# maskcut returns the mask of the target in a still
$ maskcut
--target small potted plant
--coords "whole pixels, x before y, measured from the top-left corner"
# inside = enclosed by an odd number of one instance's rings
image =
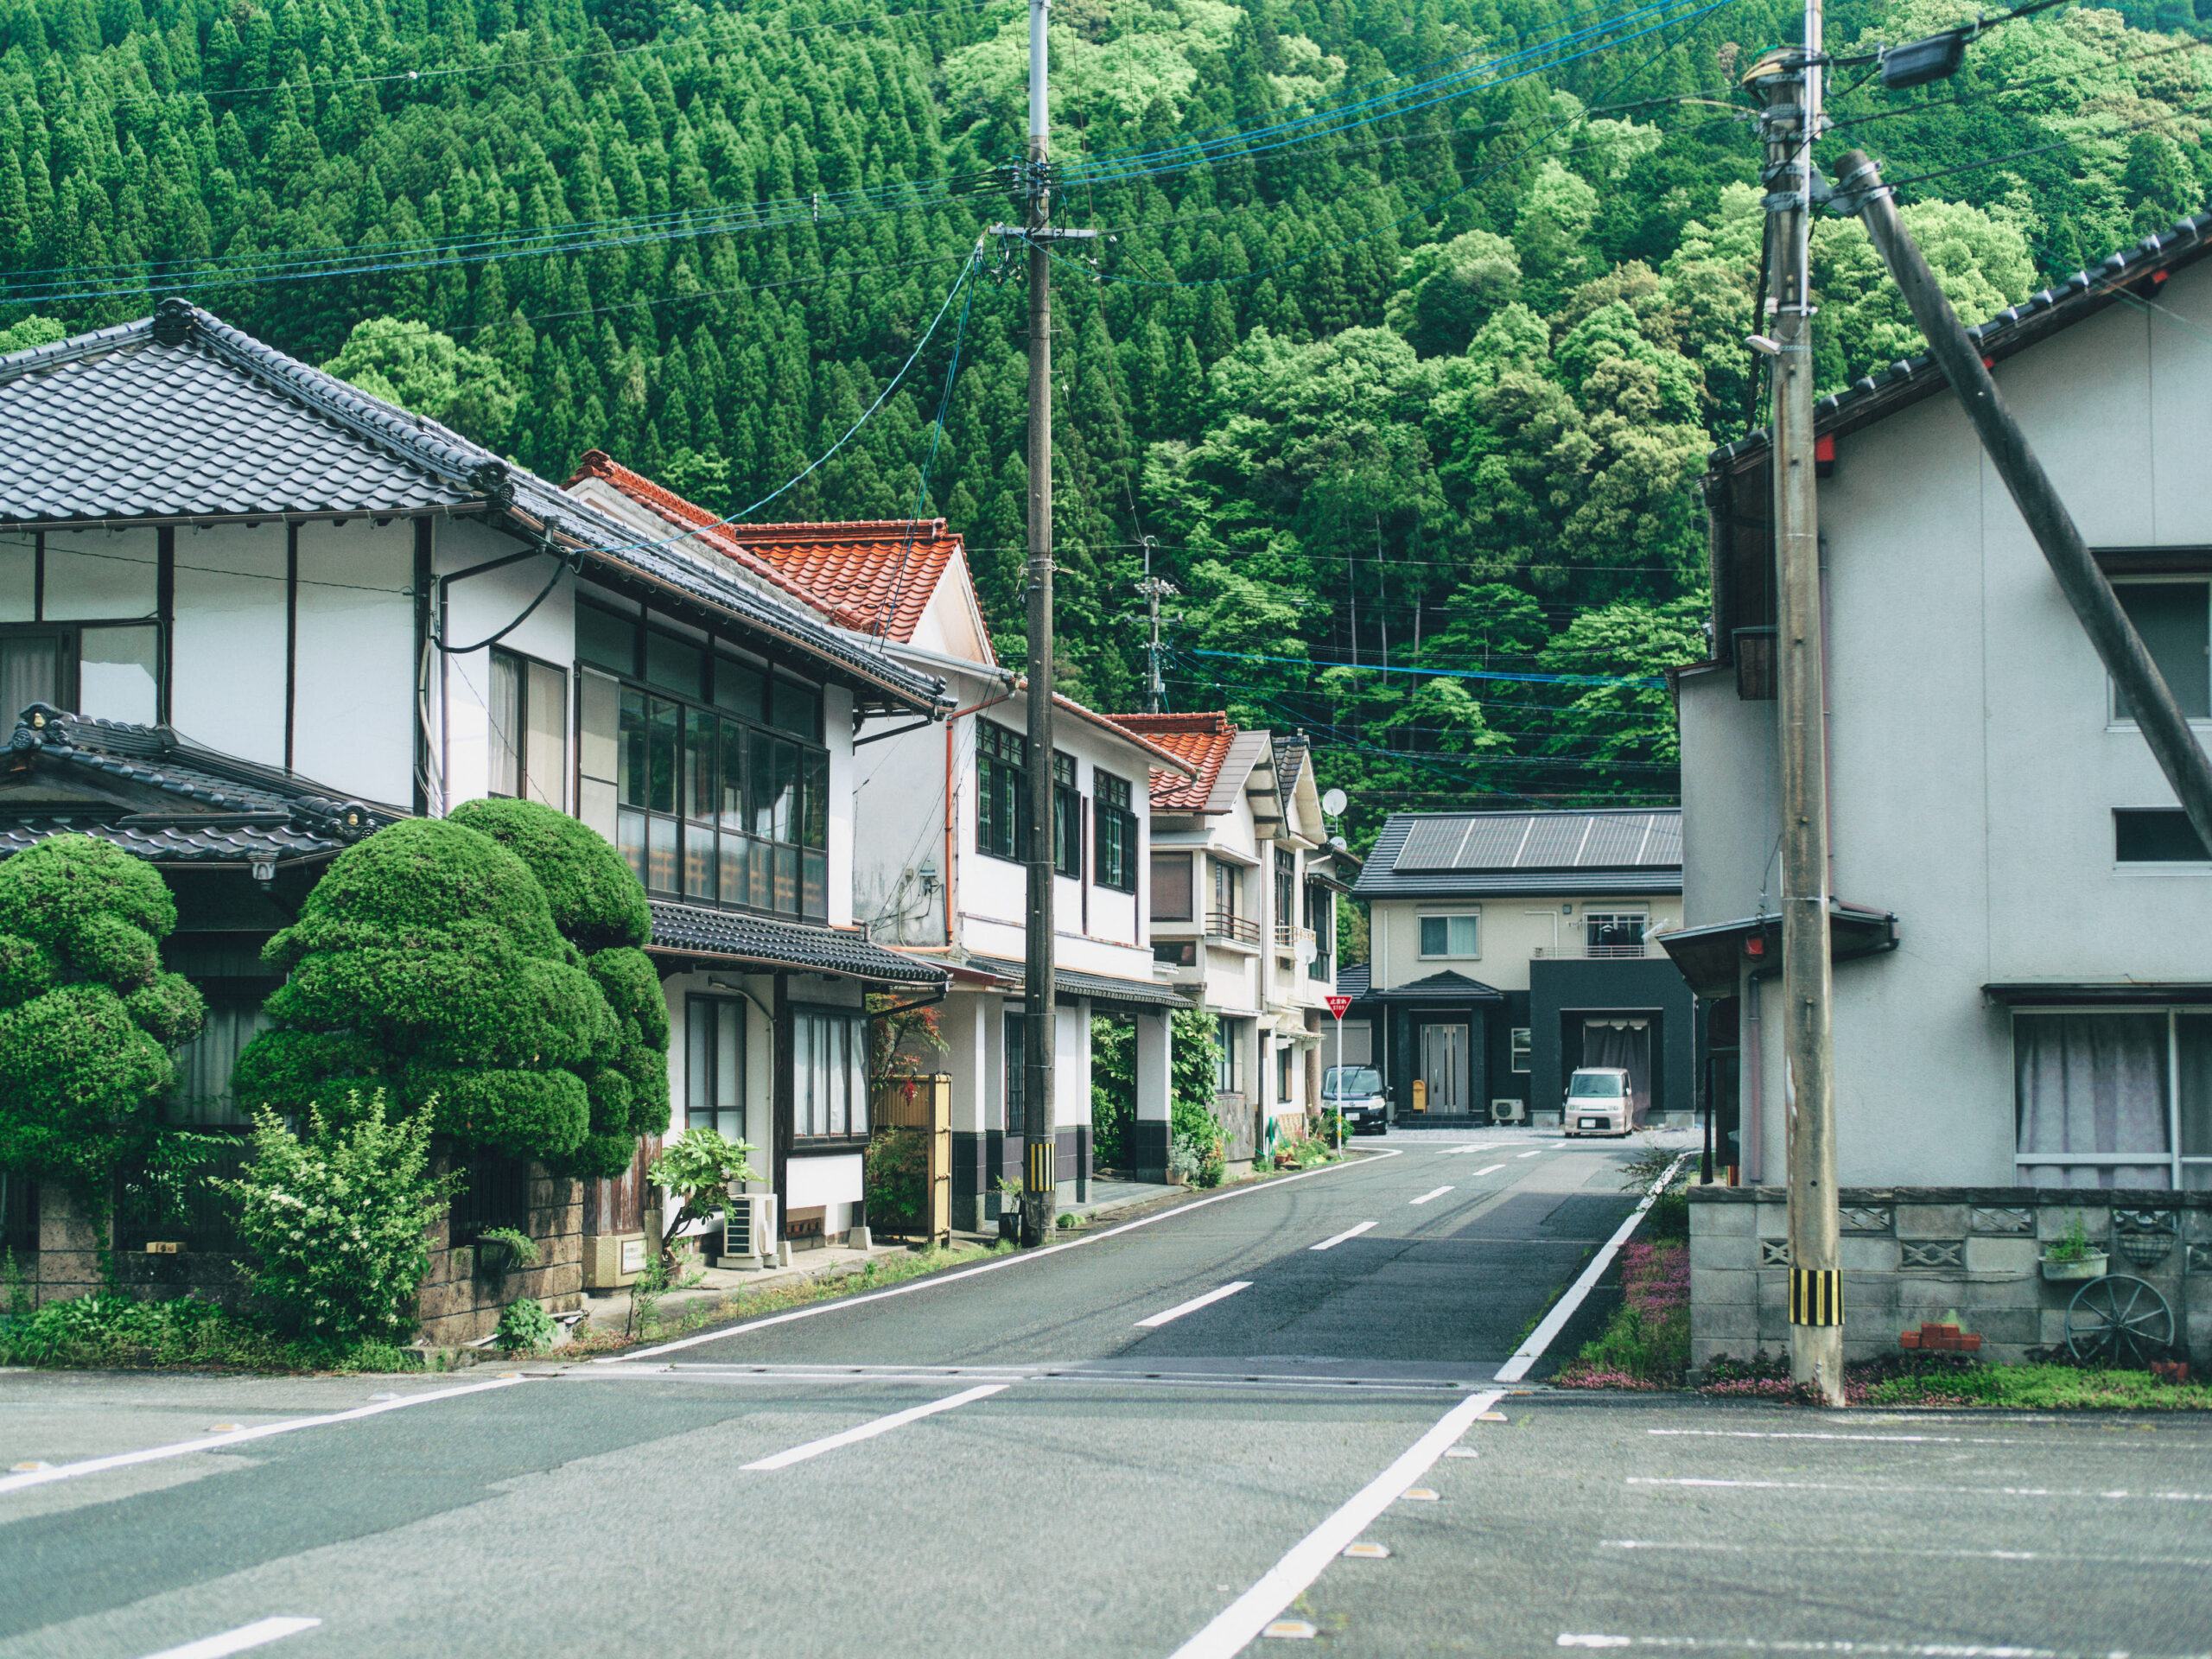
[[[537,1265],[540,1255],[535,1243],[529,1236],[512,1227],[496,1227],[480,1231],[475,1240],[476,1266],[479,1274],[487,1279],[499,1279],[517,1266],[526,1268]]]
[[[2048,1243],[2040,1262],[2044,1280],[2057,1281],[2086,1281],[2103,1277],[2107,1271],[2108,1251],[2092,1249],[2083,1220],[2078,1212],[2072,1217],[2066,1231]]]
[[[1001,1176],[993,1184],[999,1195],[998,1226],[1001,1240],[1020,1243],[1021,1229],[1021,1183]]]

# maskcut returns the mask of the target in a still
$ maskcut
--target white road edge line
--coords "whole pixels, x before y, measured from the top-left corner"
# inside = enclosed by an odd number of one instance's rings
[[[912,1294],[969,1278],[1031,1262],[1189,1213],[1196,1209],[1263,1192],[1279,1191],[1285,1185],[1362,1166],[1343,1161],[1222,1192],[1072,1240],[999,1258],[969,1268],[929,1276],[875,1292],[835,1300],[696,1334],[627,1353],[595,1358],[594,1364],[627,1363],[765,1328]],[[1374,1148],[1365,1155],[1380,1159],[1404,1155],[1401,1148]]]
[[[1567,1292],[1495,1376],[1496,1382],[1510,1383],[1521,1382],[1581,1305],[1630,1235],[1662,1192],[1692,1154],[1686,1151],[1669,1166]]]
[[[428,1392],[319,1416],[286,1420],[203,1437],[197,1440],[105,1456],[0,1478],[0,1494],[61,1480],[196,1452],[219,1449],[297,1430],[354,1421],[409,1407],[517,1385],[525,1379],[518,1376]]]
[[[1503,1163],[1486,1166],[1473,1172],[1471,1179],[1477,1178],[1500,1171],[1506,1167]]]
[[[1378,1224],[1370,1220],[1359,1223],[1332,1236],[1309,1247],[1313,1251],[1325,1250],[1374,1229]]]
[[[1327,1566],[1409,1487],[1415,1484],[1482,1414],[1492,1408],[1506,1390],[1493,1388],[1459,1402],[1380,1475],[1306,1535],[1258,1581],[1173,1653],[1173,1659],[1232,1659],[1319,1577]]]
[[[779,1470],[837,1448],[875,1437],[921,1419],[1005,1391],[1010,1384],[995,1383],[975,1387],[941,1399],[876,1419],[848,1430],[794,1447],[741,1466],[743,1471],[766,1471]]]
[[[1212,1290],[1136,1322],[1137,1328],[1157,1328],[1249,1287],[1252,1281],[1231,1281]]]
[[[274,1617],[148,1656],[146,1659],[217,1659],[258,1647],[321,1624],[319,1618],[301,1617]]]
[[[1456,1189],[1452,1185],[1447,1185],[1437,1187],[1408,1201],[1410,1205],[1418,1205],[1426,1204]]]

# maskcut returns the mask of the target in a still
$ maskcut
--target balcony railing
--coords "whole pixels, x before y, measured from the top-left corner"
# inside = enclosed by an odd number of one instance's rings
[[[1256,922],[1231,912],[1216,910],[1206,912],[1205,925],[1207,937],[1255,948],[1261,944],[1260,929]]]
[[[1611,941],[1592,944],[1580,940],[1564,941],[1555,946],[1539,946],[1531,953],[1535,957],[1547,959],[1642,959],[1650,953],[1646,943],[1642,938],[1624,941]]]

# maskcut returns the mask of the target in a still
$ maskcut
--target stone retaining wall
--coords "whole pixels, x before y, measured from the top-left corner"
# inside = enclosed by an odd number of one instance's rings
[[[2197,1368],[2212,1371],[2212,1193],[2144,1189],[1926,1188],[1845,1188],[1841,1192],[1846,1358],[1855,1361],[1899,1351],[1899,1333],[1955,1310],[1963,1328],[1983,1337],[1982,1357],[2017,1363],[2032,1348],[2063,1344],[2066,1309],[2081,1283],[2044,1280],[2039,1263],[2044,1243],[2063,1236],[2079,1215],[2094,1249],[2110,1249],[2109,1273],[2135,1275],[2158,1290],[2174,1313],[2177,1341]],[[1692,1366],[1700,1372],[1718,1355],[1744,1358],[1760,1348],[1785,1352],[1788,1345],[1786,1188],[1706,1185],[1690,1189]],[[2156,1259],[2140,1263],[2122,1252],[2121,1236],[2140,1239]]]

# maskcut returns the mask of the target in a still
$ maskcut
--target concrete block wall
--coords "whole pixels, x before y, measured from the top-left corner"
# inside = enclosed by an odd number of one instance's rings
[[[1982,1357],[2017,1363],[2032,1349],[2063,1344],[2067,1310],[2080,1281],[2045,1281],[2039,1264],[2044,1248],[2080,1217],[2093,1247],[2110,1249],[2109,1272],[2134,1275],[2157,1289],[2174,1313],[2177,1343],[2199,1369],[2212,1370],[2212,1192],[2109,1189],[1950,1188],[1846,1189],[1841,1192],[1846,1359],[1855,1361],[1899,1351],[1900,1332],[1955,1312],[1963,1328],[1983,1336]],[[1757,1351],[1786,1351],[1788,1342],[1786,1188],[1701,1186],[1691,1190],[1692,1366],[1701,1372],[1718,1356],[1745,1358]],[[2138,1263],[2122,1252],[2117,1241],[2123,1232],[2167,1242],[2155,1261]]]

